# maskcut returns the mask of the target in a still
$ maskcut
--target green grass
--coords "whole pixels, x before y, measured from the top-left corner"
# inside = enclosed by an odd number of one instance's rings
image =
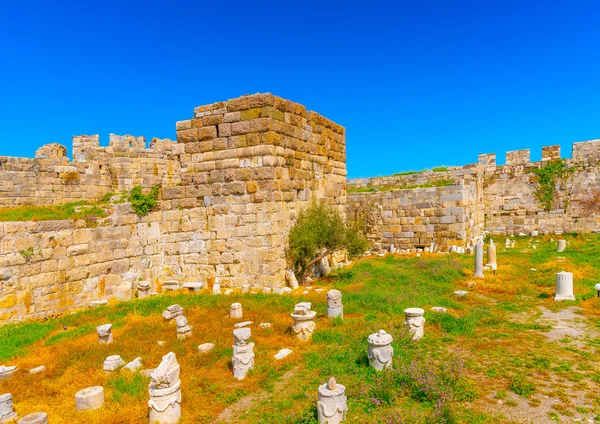
[[[352,267],[338,270],[318,282],[343,292],[344,319],[327,319],[324,293],[307,295],[318,315],[317,328],[312,340],[301,349],[294,348],[294,360],[275,367],[263,358],[267,357],[266,339],[256,345],[256,365],[248,380],[258,382],[251,388],[227,379],[212,381],[194,378],[194,368],[222,367],[224,373],[230,372],[221,364],[231,356],[230,342],[219,346],[208,356],[194,356],[185,373],[193,382],[187,393],[194,391],[205,398],[230,406],[254,391],[270,393],[267,397],[248,407],[243,420],[248,423],[314,423],[316,415],[315,389],[332,375],[346,387],[350,411],[348,422],[440,422],[439,417],[447,417],[450,422],[505,422],[498,414],[481,410],[481,400],[494,396],[516,411],[523,402],[514,402],[515,394],[533,401],[558,379],[571,381],[591,399],[598,398],[597,384],[600,380],[600,368],[593,358],[600,339],[589,338],[582,347],[573,343],[548,343],[544,335],[552,327],[535,321],[541,316],[540,306],[555,310],[573,305],[580,306],[587,315],[600,308],[592,298],[583,298],[600,278],[600,236],[569,236],[565,266],[576,272],[576,302],[558,304],[539,294],[553,290],[556,253],[555,242],[540,241],[536,250],[528,248],[528,238],[517,238],[517,248],[504,251],[502,238],[497,238],[499,267],[497,276],[486,275],[467,298],[455,298],[453,291],[464,288],[472,276],[473,257],[461,255],[388,256],[358,260]],[[143,323],[143,317],[158,316],[169,304],[178,303],[187,310],[213,311],[215,317],[226,315],[232,302],[242,302],[245,314],[268,311],[284,318],[279,324],[276,320],[270,334],[275,338],[282,337],[279,348],[287,347],[286,319],[300,297],[262,294],[222,296],[189,295],[182,294],[156,297],[88,310],[45,322],[11,324],[0,328],[0,360],[4,363],[32,352],[35,344],[55,346],[92,334],[96,325],[111,321],[116,328],[133,318]],[[393,335],[394,369],[378,374],[368,365],[366,336],[382,329]],[[122,373],[110,380],[108,398],[118,403],[137,402],[146,396],[147,382]],[[404,308],[422,306],[426,312],[425,337],[417,343],[411,340],[404,327]],[[182,358],[196,347],[185,341],[170,341],[168,348]],[[128,326],[127,336],[144,344],[148,327]],[[90,360],[85,356],[64,360],[70,366]],[[430,313],[430,306],[448,307],[448,313]],[[206,422],[215,419],[207,411],[206,415]],[[283,380],[288,371],[294,371],[293,376]],[[538,272],[527,272],[532,267],[538,268]]]
[[[424,172],[422,171],[415,171],[409,170],[411,171],[406,171],[392,174],[392,176],[402,176],[413,175],[418,174]]]
[[[25,206],[6,208],[0,208],[0,222],[15,221],[39,221],[56,220],[83,219],[93,217],[102,217],[106,216],[106,211],[97,205],[93,205],[85,201],[77,202],[60,205],[44,206]],[[82,210],[79,212],[75,211],[78,207]]]

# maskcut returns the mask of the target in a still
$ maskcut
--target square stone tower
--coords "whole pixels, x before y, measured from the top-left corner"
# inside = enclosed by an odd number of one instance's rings
[[[244,285],[275,287],[285,285],[284,271],[288,266],[286,259],[287,236],[297,214],[313,200],[333,205],[345,216],[346,194],[346,157],[344,128],[301,105],[267,93],[242,97],[195,108],[193,119],[177,122],[177,142],[183,144],[181,156],[181,185],[162,188],[163,209],[202,208],[206,216],[208,237],[207,248],[207,265],[215,267],[215,280],[225,287],[238,287]]]

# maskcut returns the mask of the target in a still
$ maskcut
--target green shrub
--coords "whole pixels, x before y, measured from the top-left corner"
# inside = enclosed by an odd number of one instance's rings
[[[358,256],[368,249],[368,243],[360,230],[360,224],[356,222],[347,226],[337,210],[321,203],[313,202],[308,208],[301,211],[295,224],[290,231],[289,238],[289,248],[288,253],[290,261],[293,265],[299,278],[300,282],[304,282],[310,267],[325,257],[339,250],[346,249],[350,257]]]
[[[523,397],[529,397],[535,392],[536,388],[534,384],[528,381],[522,376],[517,376],[512,379],[509,387],[513,392]]]
[[[132,188],[130,194],[129,199],[131,203],[131,206],[135,213],[140,217],[145,216],[158,204],[159,186],[153,186],[149,194],[143,194],[143,189],[140,185]]]

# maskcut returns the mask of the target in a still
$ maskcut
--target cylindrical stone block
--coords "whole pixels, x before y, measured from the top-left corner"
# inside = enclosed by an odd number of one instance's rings
[[[573,273],[563,271],[556,274],[556,293],[554,299],[555,301],[570,300],[575,300],[573,289]]]
[[[35,413],[28,415],[24,417],[18,421],[18,424],[48,424],[48,417],[47,413],[41,412],[43,413]]]
[[[103,405],[104,401],[104,391],[103,387],[99,386],[94,386],[87,388],[83,389],[76,393],[75,397],[76,401],[76,407],[78,411],[89,410],[94,410],[99,408]]]
[[[483,270],[483,243],[478,243],[475,247],[475,272],[474,276],[479,278],[483,278],[484,277]]]
[[[557,248],[557,252],[559,252],[560,253],[565,251],[566,247],[566,240],[562,239],[560,240],[558,240]]]

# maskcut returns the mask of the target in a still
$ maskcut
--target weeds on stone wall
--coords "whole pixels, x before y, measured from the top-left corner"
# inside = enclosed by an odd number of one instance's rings
[[[557,159],[548,162],[541,167],[533,170],[533,172],[536,176],[536,182],[537,186],[534,192],[535,197],[539,204],[544,210],[548,211],[552,210],[555,202],[557,192],[556,187],[557,184],[565,180],[566,177],[574,172],[574,170],[568,168],[565,159]]]
[[[133,211],[140,217],[145,216],[158,204],[159,186],[154,186],[148,194],[144,194],[142,186],[136,186],[131,189],[129,197]]]
[[[30,246],[25,249],[21,250],[19,250],[19,254],[24,258],[27,263],[29,263],[34,253],[34,250],[32,246]]]

